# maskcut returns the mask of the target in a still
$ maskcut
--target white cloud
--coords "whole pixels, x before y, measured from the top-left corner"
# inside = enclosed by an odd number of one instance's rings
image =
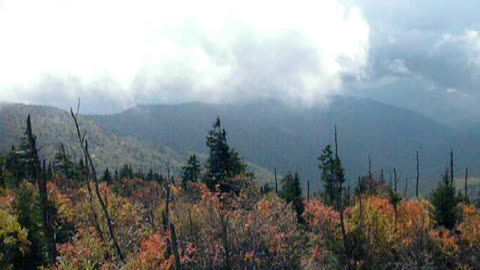
[[[369,27],[359,9],[336,0],[314,1],[228,1],[216,0],[194,1],[107,0],[101,1],[46,0],[42,1],[4,0],[0,8],[0,100],[19,101],[32,100],[54,80],[64,99],[69,101],[81,94],[94,96],[101,90],[103,96],[115,97],[125,104],[141,101],[177,101],[198,100],[211,102],[274,96],[309,104],[322,101],[325,95],[338,91],[343,73],[361,78],[368,57],[369,41]]]

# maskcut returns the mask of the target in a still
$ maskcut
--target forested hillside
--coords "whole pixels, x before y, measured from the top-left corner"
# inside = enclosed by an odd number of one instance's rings
[[[83,156],[82,162],[75,166],[63,155],[55,155],[55,159],[43,162],[38,154],[40,149],[32,122],[34,118],[27,116],[25,123],[25,136],[20,147],[0,157],[0,268],[5,269],[54,269],[58,270],[103,269],[161,269],[165,270],[230,269],[307,270],[328,269],[476,269],[480,261],[480,199],[470,189],[467,178],[460,184],[454,176],[455,161],[453,151],[445,161],[447,165],[437,184],[427,196],[417,193],[410,197],[399,183],[400,177],[394,169],[394,181],[388,181],[382,173],[376,178],[371,170],[360,176],[354,186],[349,185],[339,150],[342,145],[334,132],[334,144],[324,146],[316,160],[322,191],[302,190],[300,175],[293,170],[286,173],[271,185],[259,185],[260,177],[249,173],[248,165],[228,142],[227,132],[218,117],[207,132],[205,143],[208,150],[203,167],[196,155],[190,155],[179,176],[134,170],[128,165],[113,175],[107,170],[100,175],[95,165],[88,138],[81,135],[81,131],[88,126],[81,120],[75,128]],[[465,184],[462,192],[458,191],[459,185]],[[76,124],[78,116],[72,116]]]
[[[41,158],[52,161],[62,145],[64,146],[67,154],[78,161],[81,156],[81,152],[74,125],[69,112],[46,106],[38,106],[15,104],[1,104],[0,109],[0,153],[8,153],[11,149],[12,145],[19,146],[24,135],[25,119],[29,113],[32,117],[32,124],[38,138]],[[137,139],[132,136],[123,136],[104,132],[94,121],[81,116],[79,120],[90,141],[92,152],[95,156],[94,160],[100,173],[108,167],[112,172],[119,169],[126,164],[137,170],[147,171],[151,169],[160,173],[167,173],[167,166],[173,174],[179,174],[181,168],[187,160],[189,153],[195,153],[191,151],[176,151],[171,148]],[[260,181],[273,183],[273,174],[268,170],[250,162],[246,162],[250,165],[250,170],[259,176]],[[200,161],[205,162],[206,154],[198,155]],[[207,131],[199,135],[200,139],[205,138]],[[207,127],[211,126],[210,122]]]
[[[0,152],[5,153],[9,151],[12,145],[19,145],[24,134],[25,120],[29,113],[32,117],[32,124],[37,136],[41,157],[48,160],[53,160],[55,153],[59,151],[61,145],[63,144],[67,153],[77,159],[81,157],[81,152],[74,125],[69,112],[46,106],[32,106],[17,104],[2,104],[0,108]],[[179,170],[184,161],[185,157],[168,148],[141,142],[137,139],[124,137],[113,134],[106,134],[98,127],[96,123],[80,117],[83,130],[87,132],[87,136],[91,144],[91,150],[100,171],[108,167],[112,169],[118,168],[126,163],[136,168],[142,167],[146,169],[165,170],[167,163],[171,166],[172,170]]]
[[[205,134],[213,118],[220,115],[230,133],[230,143],[238,149],[245,158],[268,169],[276,168],[283,173],[292,169],[297,170],[304,179],[310,179],[315,190],[319,187],[319,176],[315,162],[323,145],[332,143],[334,126],[337,126],[346,173],[349,179],[353,181],[357,176],[366,172],[368,167],[368,154],[371,158],[374,173],[378,176],[383,168],[388,178],[394,168],[400,173],[403,182],[406,176],[411,180],[415,174],[415,152],[420,152],[422,182],[421,190],[428,192],[434,185],[446,165],[444,161],[452,147],[455,152],[458,166],[454,169],[458,175],[462,175],[465,167],[470,167],[471,175],[477,175],[475,156],[480,149],[472,132],[459,133],[437,123],[417,113],[365,99],[346,97],[333,97],[329,105],[309,108],[295,108],[276,101],[225,105],[216,105],[196,103],[173,105],[141,105],[115,115],[89,116],[89,118],[95,120],[103,130],[116,134],[131,136],[158,145],[163,145],[179,151],[191,151],[205,153],[206,149],[201,134]]]

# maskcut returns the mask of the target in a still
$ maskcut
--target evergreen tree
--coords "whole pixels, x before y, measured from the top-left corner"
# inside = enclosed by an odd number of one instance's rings
[[[66,153],[64,145],[62,144],[59,148],[58,152],[55,155],[55,162],[56,168],[58,168],[63,175],[68,179],[73,179],[75,175],[75,167],[73,162],[72,161],[70,156]]]
[[[120,180],[120,178],[119,173],[117,169],[115,169],[113,179],[116,181]]]
[[[28,230],[28,241],[31,243],[29,251],[23,256],[21,264],[23,269],[35,269],[41,265],[44,265],[47,261],[47,243],[44,231],[44,224],[42,221],[42,208],[38,192],[34,186],[24,181],[15,191],[16,199],[13,204],[13,206],[18,217],[18,221],[22,227]]]
[[[187,162],[186,166],[182,167],[182,183],[184,190],[187,186],[187,182],[192,182],[196,183],[201,176],[201,166],[195,154],[190,156]]]
[[[456,224],[458,219],[457,206],[459,199],[456,193],[456,189],[453,182],[450,178],[449,173],[447,168],[445,172],[442,177],[443,179],[433,191],[431,195],[431,202],[434,207],[434,211],[433,214],[438,226],[443,226],[448,229],[453,229]]]
[[[87,167],[86,166],[83,158],[81,158],[78,163],[75,163],[74,166],[75,167],[74,172],[74,178],[76,181],[80,181],[85,180],[86,176]]]
[[[321,179],[324,183],[325,193],[325,202],[330,205],[338,205],[341,201],[341,197],[343,189],[342,186],[345,181],[344,169],[343,169],[340,158],[335,154],[334,158],[330,145],[327,145],[322,152],[318,159],[319,163],[318,166],[321,171]]]
[[[304,209],[302,191],[300,184],[300,180],[298,174],[298,173],[293,174],[289,171],[285,176],[285,177],[281,179],[281,183],[282,187],[280,191],[280,197],[284,199],[287,203],[291,203],[297,214],[297,217],[300,219],[302,213],[303,213]]]
[[[6,159],[4,155],[0,154],[0,188],[5,188],[4,173],[5,169]]]
[[[112,179],[113,179],[108,167],[105,170],[101,179],[107,183],[108,185],[112,184]]]
[[[119,176],[120,179],[127,178],[133,178],[133,173],[131,168],[132,167],[127,164],[124,164],[122,168],[120,169]]]
[[[209,149],[210,154],[206,164],[206,174],[204,178],[204,181],[211,190],[215,190],[215,185],[220,185],[220,189],[224,192],[232,191],[230,187],[225,181],[246,171],[246,165],[239,156],[238,153],[227,144],[226,131],[222,128],[220,119],[218,117],[209,132],[206,143]]]
[[[151,167],[146,176],[146,180],[149,181],[153,181],[154,179],[154,173],[152,168]]]

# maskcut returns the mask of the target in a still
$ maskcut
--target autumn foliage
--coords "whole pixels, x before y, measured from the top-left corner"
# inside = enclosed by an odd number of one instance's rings
[[[339,212],[316,197],[304,201],[304,211],[300,221],[293,207],[273,192],[262,194],[249,176],[243,175],[230,180],[234,184],[242,187],[240,193],[225,193],[218,189],[214,192],[204,184],[192,183],[183,188],[180,179],[169,185],[168,221],[174,226],[177,237],[173,239],[170,229],[163,226],[166,209],[166,183],[151,182],[139,179],[123,179],[111,185],[101,183],[100,191],[111,214],[119,242],[126,254],[125,262],[117,257],[107,233],[107,225],[97,200],[91,198],[86,186],[58,184],[57,180],[48,183],[49,201],[54,212],[58,254],[55,269],[176,269],[175,258],[172,244],[175,239],[182,269],[333,269],[343,268],[366,269],[411,269],[424,268],[475,269],[480,261],[480,210],[473,205],[461,204],[458,209],[461,219],[453,231],[437,225],[432,217],[433,205],[427,200],[401,200],[395,207],[386,193],[357,195],[350,200],[343,211],[349,247],[353,255],[346,261]],[[22,259],[28,257],[40,236],[34,236],[35,231],[24,228],[19,217],[26,217],[28,203],[19,203],[18,199],[23,195],[17,191],[1,188],[0,196],[0,265],[2,269],[18,268]],[[36,185],[26,182],[20,186],[29,194],[36,194]]]

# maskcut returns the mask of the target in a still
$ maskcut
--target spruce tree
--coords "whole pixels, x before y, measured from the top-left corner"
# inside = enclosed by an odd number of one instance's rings
[[[119,174],[119,178],[121,179],[128,178],[133,178],[133,173],[131,167],[127,164],[125,163],[120,170]]]
[[[318,166],[321,171],[321,179],[324,183],[325,193],[325,202],[330,205],[335,205],[340,203],[342,193],[343,189],[342,186],[345,181],[345,177],[344,172],[340,158],[336,154],[334,155],[331,149],[331,145],[327,145],[318,159],[319,163]]]
[[[200,177],[201,175],[201,166],[195,154],[190,156],[188,160],[186,165],[182,168],[182,183],[184,190],[187,186],[187,182],[192,182],[196,183]]]
[[[298,174],[298,173],[293,174],[289,171],[285,176],[285,177],[281,179],[281,183],[282,187],[280,193],[280,197],[284,199],[287,203],[291,203],[297,214],[297,217],[300,219],[302,213],[303,213],[304,209],[302,191],[300,184],[300,180]]]
[[[220,119],[218,117],[209,132],[206,143],[209,149],[210,154],[206,164],[206,174],[204,178],[204,181],[211,190],[215,190],[216,185],[220,185],[220,189],[224,192],[231,192],[231,187],[225,182],[230,178],[234,177],[246,171],[246,165],[239,156],[238,153],[227,144],[226,131],[222,128]]]
[[[58,152],[55,155],[55,164],[57,168],[59,168],[61,173],[68,179],[73,179],[75,176],[75,172],[74,174],[75,168],[74,164],[71,160],[71,157],[66,153],[64,145],[62,144],[59,148]]]
[[[453,229],[455,226],[458,219],[457,206],[459,199],[456,193],[456,189],[453,182],[450,177],[448,167],[442,177],[443,179],[433,191],[431,195],[431,202],[434,207],[433,215],[436,222],[438,226],[443,226],[448,229]]]
[[[107,183],[108,185],[112,184],[112,181],[113,179],[108,167],[105,170],[101,179]]]

